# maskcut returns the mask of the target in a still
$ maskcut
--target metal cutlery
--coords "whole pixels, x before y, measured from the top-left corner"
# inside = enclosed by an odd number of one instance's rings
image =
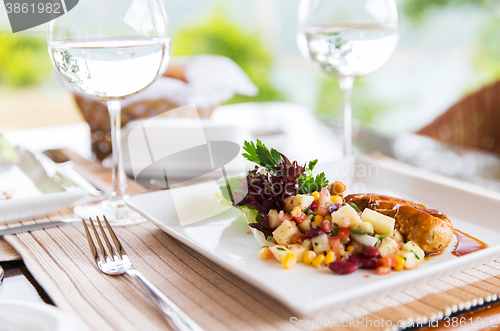
[[[47,150],[39,154],[40,157],[45,157],[49,159],[54,162],[57,169],[59,171],[77,185],[86,190],[90,194],[94,196],[99,196],[104,195],[102,191],[98,189],[80,174],[74,170],[74,163],[61,152],[57,150]]]
[[[112,241],[114,245],[112,245],[103,227],[99,217],[96,217],[101,234],[107,248],[105,248],[94,224],[93,218],[89,218],[89,222],[96,242],[99,249],[97,249],[86,222],[82,219],[89,246],[93,257],[100,271],[108,275],[119,275],[125,273],[136,279],[143,288],[151,297],[161,312],[165,314],[166,320],[173,329],[181,331],[202,331],[202,329],[182,311],[168,298],[139,272],[134,267],[124,249],[107,220],[105,216],[103,216],[107,228]]]
[[[80,221],[80,219],[73,218],[70,218],[66,219],[60,219],[62,220],[48,222],[32,224],[30,225],[20,226],[12,228],[8,228],[3,230],[0,230],[0,237],[6,235],[10,234],[14,234],[22,232],[32,231],[33,230],[52,227],[70,223],[78,221]]]

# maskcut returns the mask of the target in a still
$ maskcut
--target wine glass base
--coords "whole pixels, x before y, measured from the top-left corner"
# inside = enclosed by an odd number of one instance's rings
[[[90,218],[94,219],[98,216],[100,217],[105,216],[111,226],[122,226],[138,224],[146,221],[146,219],[136,212],[127,206],[121,201],[104,200],[99,202],[76,206],[74,208],[74,214],[78,217],[87,220]]]

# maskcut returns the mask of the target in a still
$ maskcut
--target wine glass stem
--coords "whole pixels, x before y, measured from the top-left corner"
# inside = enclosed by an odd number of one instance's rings
[[[342,92],[343,112],[343,152],[344,156],[349,156],[353,154],[352,141],[352,115],[351,102],[353,85],[354,81],[354,77],[350,76],[344,77],[338,77],[339,86]]]
[[[111,201],[115,201],[122,200],[127,194],[127,190],[126,177],[123,165],[123,158],[121,138],[121,101],[117,100],[107,101],[108,110],[110,117],[112,146],[112,158],[113,162],[112,167],[112,183],[113,191],[110,198]]]

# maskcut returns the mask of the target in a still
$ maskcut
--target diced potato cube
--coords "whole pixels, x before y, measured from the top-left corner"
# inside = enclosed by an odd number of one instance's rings
[[[292,244],[288,246],[288,249],[294,253],[298,262],[302,262],[303,260],[303,255],[306,250],[302,245],[298,244]]]
[[[395,254],[398,250],[398,243],[393,239],[389,237],[385,237],[381,242],[379,247],[378,247],[380,255],[381,256],[383,257],[388,255]]]
[[[304,233],[312,229],[311,227],[311,223],[313,216],[314,215],[308,215],[304,221],[299,224],[298,225],[299,229]]]
[[[423,261],[425,257],[425,253],[417,244],[412,241],[410,241],[408,242],[402,246],[402,250],[414,253],[418,261]]]
[[[312,250],[312,243],[310,239],[305,239],[302,244],[303,247],[307,250]]]
[[[283,200],[284,204],[284,210],[289,213],[296,207],[298,206],[300,209],[302,211],[310,206],[314,200],[314,197],[309,195],[297,195],[293,196],[290,196]]]
[[[388,236],[393,236],[394,229],[395,225],[395,219],[382,214],[372,210],[365,208],[363,212],[361,217],[363,221],[371,223],[373,226],[375,233]]]
[[[317,253],[322,253],[330,249],[331,249],[331,247],[328,240],[328,236],[326,234],[322,234],[311,238],[311,239],[313,250]]]
[[[279,245],[284,245],[286,246],[292,243],[292,239],[298,234],[300,233],[300,229],[299,231],[294,221],[293,223],[287,220],[284,220],[279,227],[274,230],[273,233],[273,237]]]
[[[268,214],[269,220],[269,224],[272,229],[276,229],[279,225],[279,220],[278,213],[275,209],[271,209]]]
[[[282,262],[283,258],[289,253],[292,253],[292,251],[282,245],[277,245],[269,247],[269,248],[275,258],[280,262]]]
[[[410,252],[401,250],[396,253],[396,256],[400,256],[405,260],[404,265],[405,269],[413,269],[419,266],[418,260],[416,258],[415,254],[412,252]]]
[[[332,218],[332,223],[337,224],[342,227],[344,227],[342,225],[346,222],[343,220],[347,219],[349,221],[350,225],[354,225],[358,223],[362,223],[362,220],[356,210],[349,205],[345,205],[337,211],[331,214]]]

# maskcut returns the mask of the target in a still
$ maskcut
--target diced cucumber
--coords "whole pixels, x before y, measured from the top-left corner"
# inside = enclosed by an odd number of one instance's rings
[[[361,222],[363,223],[358,223],[354,225],[351,229],[351,232],[357,234],[374,234],[374,229],[372,224],[368,222]]]
[[[329,243],[328,238],[326,234],[322,234],[311,238],[311,240],[312,246],[314,251],[317,253],[322,253],[330,249],[331,249],[331,247]]]
[[[414,253],[417,259],[423,261],[423,260],[425,257],[425,253],[417,244],[412,241],[409,241],[403,245],[402,248],[403,251],[406,251]]]
[[[415,254],[412,252],[410,252],[401,250],[396,253],[396,256],[401,256],[404,260],[404,265],[405,269],[413,269],[419,266],[418,260],[416,258]]]
[[[381,235],[375,234],[375,236],[378,240],[382,240],[386,237],[393,238],[392,236]]]
[[[292,253],[292,251],[282,245],[277,245],[269,247],[269,248],[275,258],[280,262],[282,262],[283,258],[289,253]]]
[[[393,233],[395,225],[395,219],[382,214],[372,210],[365,208],[363,212],[361,217],[363,221],[371,223],[373,226],[375,233],[388,236],[393,236]]]
[[[290,196],[283,200],[284,204],[284,210],[289,213],[290,212],[297,206],[302,210],[304,210],[307,208],[311,205],[315,198],[313,196],[307,195],[296,195],[294,196]]]
[[[358,213],[349,205],[345,205],[337,211],[331,214],[332,218],[332,222],[344,227],[345,219],[347,219],[349,223],[345,226],[354,225],[359,223],[363,223]]]
[[[357,242],[366,246],[371,247],[375,246],[379,241],[378,239],[369,235],[365,234],[357,234],[351,233],[350,235],[353,240]]]
[[[284,246],[291,244],[292,240],[296,235],[300,233],[300,229],[299,231],[294,221],[293,223],[287,220],[284,220],[279,227],[274,230],[273,233],[273,237],[279,245],[286,245]]]

